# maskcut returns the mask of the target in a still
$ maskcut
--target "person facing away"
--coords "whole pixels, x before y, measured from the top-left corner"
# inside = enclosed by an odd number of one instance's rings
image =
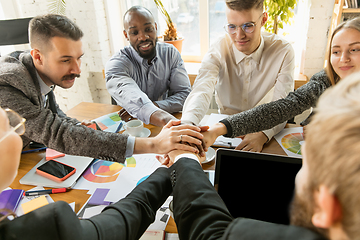
[[[302,145],[303,161],[302,167],[296,176],[294,196],[290,208],[290,225],[282,225],[244,218],[233,219],[223,202],[197,162],[198,158],[193,154],[178,150],[170,151],[168,161],[163,163],[171,166],[171,179],[173,187],[173,204],[174,216],[180,239],[192,240],[197,239],[278,240],[285,239],[318,240],[322,239],[341,240],[355,240],[360,239],[360,203],[359,199],[360,171],[360,73],[356,73],[347,77],[335,86],[326,91],[320,98],[312,120],[307,128],[306,142]]]
[[[261,105],[249,110],[231,116],[211,126],[204,139],[205,148],[211,146],[218,136],[223,135],[227,137],[234,137],[249,133],[255,132],[270,128],[282,122],[292,118],[306,110],[315,106],[319,98],[325,90],[335,85],[351,74],[360,71],[360,17],[358,17],[344,22],[338,25],[334,30],[331,36],[328,52],[327,64],[324,69],[311,77],[310,81],[293,92],[289,93],[285,98]],[[311,118],[311,114],[304,122],[309,122]],[[266,122],[261,120],[266,118]]]
[[[134,153],[167,152],[175,148],[189,148],[197,152],[195,148],[180,143],[181,140],[198,144],[202,136],[196,128],[188,130],[176,125],[181,124],[175,121],[169,123],[158,136],[151,138],[136,138],[121,134],[98,131],[79,125],[77,120],[66,116],[56,103],[52,89],[57,86],[67,89],[73,86],[76,78],[80,76],[81,71],[80,67],[83,54],[82,43],[83,31],[67,17],[53,14],[34,17],[29,24],[29,40],[31,48],[31,52],[15,52],[0,58],[0,102],[3,107],[12,109],[27,119],[26,124],[26,131],[22,137],[24,147],[32,141],[44,144],[45,146],[67,154],[86,156],[106,160],[122,162]]]
[[[199,124],[208,109],[210,101],[215,89],[215,97],[220,113],[230,115],[245,111],[258,105],[285,97],[288,93],[294,89],[294,50],[289,43],[274,34],[261,32],[261,28],[267,20],[268,16],[263,10],[263,0],[226,0],[226,15],[228,23],[225,27],[226,34],[220,38],[212,46],[203,59],[199,73],[194,83],[192,91],[186,100],[183,109],[182,122],[187,123]],[[272,128],[252,134],[247,134],[238,148],[242,150],[260,152],[266,142],[283,129],[286,123],[285,121]],[[265,118],[259,121],[266,121]]]
[[[176,118],[169,113],[178,112],[182,110],[183,104],[191,90],[190,83],[183,61],[179,53],[173,45],[158,42],[157,33],[157,25],[151,12],[146,8],[139,6],[135,6],[128,9],[124,16],[124,35],[130,44],[118,52],[107,62],[105,70],[106,82],[107,89],[112,97],[123,109],[119,114],[122,119],[126,121],[132,118],[137,118],[148,124],[163,126],[170,120]]]

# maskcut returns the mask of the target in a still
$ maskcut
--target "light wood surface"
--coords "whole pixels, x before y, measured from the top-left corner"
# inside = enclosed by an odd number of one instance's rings
[[[86,120],[91,120],[110,113],[121,110],[120,106],[106,104],[82,102],[67,112],[68,116],[78,119],[79,121]],[[45,157],[45,151],[40,151],[42,152],[22,154],[19,168],[17,176],[13,183],[9,186],[12,188],[28,190],[34,187],[29,185],[20,185],[19,180],[39,162],[39,161]],[[87,194],[87,190],[72,190],[65,193],[51,194],[51,197],[56,201],[62,200],[69,203],[75,202],[76,212],[79,211],[83,204],[86,202],[90,195]],[[264,146],[263,152],[275,154],[286,155],[274,138]],[[171,217],[165,231],[172,233],[177,233],[176,225],[173,219]],[[153,125],[146,125],[144,126],[151,130],[151,136],[156,136],[161,130],[161,128]],[[215,160],[203,165],[203,169],[211,170],[215,170]],[[174,117],[181,118],[181,113],[177,113]]]

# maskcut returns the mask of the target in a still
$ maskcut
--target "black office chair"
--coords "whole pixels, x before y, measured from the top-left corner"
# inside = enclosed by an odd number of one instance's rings
[[[21,19],[0,20],[0,46],[8,45],[12,45],[23,44],[29,43],[28,34],[28,29],[29,21],[33,18],[19,18]]]
[[[0,46],[11,45],[24,44],[29,43],[28,33],[28,29],[29,21],[33,18],[23,18],[19,19],[1,20],[0,21]],[[39,143],[33,142],[31,142],[30,145],[31,148],[36,148],[45,147],[44,145]],[[19,56],[15,56],[21,53],[19,51],[11,53],[14,57],[18,57]]]

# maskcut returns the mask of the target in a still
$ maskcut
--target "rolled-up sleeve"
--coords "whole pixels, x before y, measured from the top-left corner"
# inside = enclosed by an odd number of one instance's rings
[[[121,53],[120,53],[113,56],[108,62],[105,69],[106,75],[106,86],[110,94],[117,103],[119,105],[126,109],[127,112],[132,116],[139,119],[149,125],[151,114],[158,109],[149,98],[139,87],[135,81],[131,78],[130,74],[133,70],[131,66],[133,64],[124,58],[121,58]]]
[[[219,78],[220,64],[220,56],[219,52],[217,48],[213,48],[206,54],[201,64],[201,68],[199,69],[199,73],[196,78],[193,87],[192,91],[184,103],[183,112],[181,120],[185,123],[192,123],[196,125],[199,124],[202,119],[205,115],[208,109],[217,83]]]

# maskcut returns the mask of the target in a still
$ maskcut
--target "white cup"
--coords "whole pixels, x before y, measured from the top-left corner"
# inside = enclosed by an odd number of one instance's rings
[[[143,122],[139,120],[131,120],[125,124],[125,128],[127,133],[132,136],[139,137],[140,137],[143,130]]]

